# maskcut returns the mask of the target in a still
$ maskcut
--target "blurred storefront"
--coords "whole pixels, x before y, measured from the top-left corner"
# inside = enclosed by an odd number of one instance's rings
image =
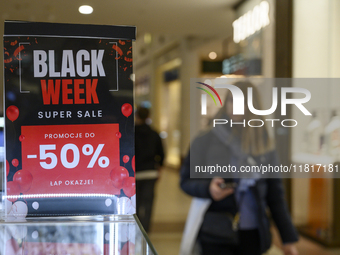
[[[293,43],[292,73],[294,78],[338,78],[340,74],[340,51],[339,47],[340,39],[340,20],[338,14],[340,10],[340,2],[336,0],[322,0],[312,1],[300,0],[294,2]],[[305,128],[294,129],[292,136],[292,163],[314,165],[322,163],[323,165],[334,164],[339,161],[337,150],[338,138],[338,117],[340,106],[338,97],[340,89],[332,79],[324,79],[322,87],[309,85],[312,95],[318,95],[318,105],[308,105],[313,113]],[[340,246],[340,221],[337,217],[340,213],[338,202],[340,198],[340,183],[338,179],[324,178],[323,173],[315,173],[321,178],[305,179],[292,179],[292,215],[301,232],[319,242],[328,246]],[[313,140],[317,142],[317,146],[312,147]]]
[[[152,125],[158,130],[164,142],[167,153],[166,165],[178,168],[181,161],[188,151],[190,139],[190,127],[188,123],[190,116],[190,78],[213,78],[225,75],[253,75],[265,77],[275,77],[275,0],[266,1],[254,0],[251,1],[240,1],[235,5],[232,20],[236,24],[239,18],[239,36],[242,36],[242,31],[251,29],[254,31],[241,40],[235,42],[236,38],[231,32],[222,33],[216,37],[181,37],[145,34],[138,42],[134,53],[136,61],[135,66],[136,104],[141,104],[151,108]],[[259,21],[256,27],[244,27],[241,23],[246,20],[250,11],[254,14],[250,18]],[[232,24],[226,24],[226,27],[232,26]],[[226,31],[232,31],[232,29],[226,29]]]
[[[248,76],[262,76],[268,78],[274,77],[274,64],[275,58],[274,54],[275,46],[275,1],[270,0],[268,1],[252,0],[254,1],[246,1],[234,7],[236,14],[236,18],[233,23],[233,35],[228,42],[228,56],[222,61],[222,74],[227,75],[234,74]]]
[[[146,35],[139,42],[134,53],[136,61],[135,65],[136,103],[152,108],[152,124],[159,132],[164,141],[167,154],[166,165],[178,168],[189,147],[190,137],[189,119],[190,115],[190,78],[242,77],[247,76],[270,78],[331,78],[340,76],[340,19],[338,14],[340,10],[340,2],[336,0],[317,0],[312,3],[308,0],[241,0],[234,6],[233,23],[225,25],[232,27],[232,33],[221,32],[221,36],[212,38],[204,37],[183,37],[156,35]],[[336,202],[340,197],[340,182],[336,179],[313,178],[285,180],[287,198],[294,222],[302,233],[325,245],[340,246],[340,220],[336,217],[340,212],[340,208]],[[314,162],[328,160],[331,164],[336,161],[332,156],[321,151],[311,153],[307,151],[302,139],[306,132],[305,128],[291,130],[286,128],[279,127],[274,130],[279,158],[283,164],[293,163],[310,164]],[[338,88],[327,85],[323,90],[318,106],[311,106],[315,115],[310,121],[317,119],[321,122],[323,129],[340,113],[340,102],[336,97],[340,92]],[[296,114],[292,109],[287,116]],[[282,116],[273,116],[279,120]],[[289,83],[284,86],[295,86]]]
[[[307,0],[285,1],[267,1],[268,5],[263,3],[265,1],[243,1],[235,8],[237,22],[233,24],[234,30],[242,30],[233,36],[233,41],[228,40],[229,55],[223,61],[223,74],[285,78],[338,78],[340,74],[340,51],[338,46],[340,42],[340,21],[338,13],[340,12],[340,2],[336,0],[319,0],[311,2]],[[313,114],[306,125],[300,125],[299,128],[289,129],[280,127],[275,130],[275,135],[279,157],[282,163],[305,164],[312,166],[316,164],[338,164],[339,160],[338,150],[340,123],[340,104],[338,98],[340,89],[333,80],[327,79],[321,90],[320,85],[308,84],[308,88],[314,96],[318,95],[318,105],[307,105]],[[340,213],[340,208],[337,202],[340,198],[340,183],[338,179],[326,178],[321,174],[312,178],[296,178],[289,180],[285,180],[287,197],[294,222],[298,227],[300,232],[312,239],[327,246],[340,246],[340,221],[337,217]],[[253,34],[254,28],[248,25],[255,12],[259,12],[261,3],[265,11],[268,6],[269,22],[258,31]],[[292,108],[286,116],[296,116],[299,110]],[[316,150],[311,144],[315,139],[319,143]],[[284,86],[298,86],[294,83],[287,82]],[[276,115],[277,120],[282,116]]]
[[[233,24],[225,24],[232,27],[232,33],[226,33],[214,38],[200,37],[181,37],[157,35],[145,35],[136,47],[135,53],[135,67],[136,103],[152,108],[152,125],[157,129],[164,140],[167,153],[166,165],[178,168],[182,158],[186,155],[190,140],[190,128],[188,120],[190,116],[190,78],[204,78],[253,76],[257,77],[274,78],[340,77],[340,51],[338,47],[340,40],[339,20],[340,2],[336,0],[314,0],[312,6],[308,0],[293,1],[273,0],[241,0],[234,7]],[[326,245],[340,245],[340,221],[334,216],[340,213],[340,209],[336,202],[340,197],[339,184],[337,179],[314,178],[285,180],[287,197],[293,219],[302,233]],[[308,158],[323,157],[329,159],[329,155],[322,155],[321,151],[316,153],[307,153],[303,150],[301,138],[306,133],[304,129],[291,130],[286,128],[278,127],[274,131],[280,159],[283,164],[294,163],[311,163]],[[330,123],[334,112],[340,112],[340,104],[335,95],[339,94],[338,88],[327,86],[320,97],[321,103],[312,109],[325,127]],[[296,114],[293,110],[288,112],[288,117]],[[289,83],[284,86],[295,86]],[[273,116],[278,119],[282,116]]]
[[[183,38],[174,36],[152,35],[145,35],[144,40],[140,40],[140,44],[136,45],[137,50],[135,52],[137,60],[135,66],[136,100],[136,104],[151,108],[151,124],[159,133],[163,141],[166,152],[165,166],[179,168],[182,159],[188,151],[190,128],[185,120],[188,120],[190,115],[189,108],[189,86],[190,77],[196,77],[198,74],[199,66],[195,46],[196,38]]]
[[[222,42],[222,56],[214,63],[220,62],[220,73],[213,73],[203,72],[202,77],[206,78],[225,77],[248,77],[271,78],[288,78],[292,77],[292,41],[293,1],[269,0],[264,1],[260,0],[238,1],[234,7],[235,15],[232,25],[233,29],[233,34]],[[276,143],[281,145],[277,147],[280,160],[284,165],[290,162],[290,151],[291,147],[290,140],[290,129],[282,127],[276,127],[272,134],[275,134]],[[265,84],[261,84],[257,86],[262,95],[268,95],[269,87]],[[271,95],[262,97],[262,103],[264,107],[271,107]],[[287,199],[290,200],[290,181],[286,181],[287,195]],[[278,110],[274,119],[282,119]],[[279,90],[282,84],[274,84]],[[285,86],[291,86],[291,84],[285,84]]]
[[[249,1],[240,1],[233,7],[235,15],[231,25],[233,29],[232,34],[228,37],[205,44],[200,49],[201,69],[200,78],[207,78],[206,83],[210,83],[209,78],[237,78],[248,77],[271,78],[275,77],[275,52],[276,46],[275,42],[276,28],[276,1],[272,0],[267,1],[255,0]],[[207,120],[212,118],[217,113],[218,109],[213,106],[213,102],[208,102],[209,111],[206,116]],[[258,90],[265,94],[269,87],[258,84]],[[270,104],[270,97],[263,97],[264,105]],[[212,59],[212,53],[216,53],[216,58]],[[220,96],[224,99],[224,94]]]

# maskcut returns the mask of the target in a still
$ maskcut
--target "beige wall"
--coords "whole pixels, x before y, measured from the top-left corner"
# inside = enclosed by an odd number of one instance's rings
[[[293,77],[297,78],[316,77],[314,78],[327,77],[340,77],[340,14],[340,1],[336,0],[314,0],[312,5],[310,0],[299,0],[294,2],[293,41]]]

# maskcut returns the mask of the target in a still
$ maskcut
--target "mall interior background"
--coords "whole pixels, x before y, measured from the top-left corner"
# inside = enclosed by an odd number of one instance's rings
[[[13,20],[119,25],[137,25],[137,39],[134,44],[135,102],[151,108],[151,124],[161,135],[166,151],[166,165],[157,186],[157,191],[150,237],[160,254],[176,254],[190,203],[190,198],[180,191],[178,183],[180,165],[188,150],[190,141],[190,78],[212,78],[231,75],[249,75],[268,78],[284,77],[289,78],[336,78],[340,76],[340,0],[266,0],[269,7],[269,24],[239,42],[234,42],[233,31],[233,22],[251,11],[263,1],[257,0],[192,0],[182,1],[178,0],[166,1],[149,0],[107,1],[100,0],[74,1],[13,0],[9,1],[0,0],[0,21]],[[331,179],[295,179],[286,181],[287,197],[293,220],[305,238],[301,240],[298,246],[302,254],[340,254],[335,250],[326,247],[340,247],[340,223],[336,216],[340,209],[336,202],[340,197],[339,182]],[[280,155],[283,162],[309,163],[309,157],[300,159],[297,155],[300,151],[298,142],[301,135],[299,132],[287,132],[276,137],[281,146]],[[314,110],[323,116],[323,126],[331,121],[332,111],[340,109],[340,103],[334,98],[330,103],[326,96]],[[78,12],[78,7],[82,4],[89,4],[95,9],[91,15],[83,15]],[[273,247],[272,254],[280,254],[279,250]],[[3,25],[0,25],[0,34],[3,34]],[[0,69],[2,74],[3,65],[1,60]]]

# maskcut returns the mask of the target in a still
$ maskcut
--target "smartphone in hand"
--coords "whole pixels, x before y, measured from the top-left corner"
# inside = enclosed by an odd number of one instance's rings
[[[223,183],[219,184],[220,188],[222,189],[231,188],[235,188],[237,187],[237,183],[233,182],[226,182],[228,183]]]

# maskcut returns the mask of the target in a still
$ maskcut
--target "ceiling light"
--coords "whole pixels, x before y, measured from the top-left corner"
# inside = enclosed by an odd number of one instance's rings
[[[93,8],[91,6],[87,5],[83,5],[78,8],[80,9],[78,9],[81,14],[91,14],[93,12]]]
[[[213,60],[217,58],[217,56],[216,52],[210,52],[209,54],[209,58]]]

